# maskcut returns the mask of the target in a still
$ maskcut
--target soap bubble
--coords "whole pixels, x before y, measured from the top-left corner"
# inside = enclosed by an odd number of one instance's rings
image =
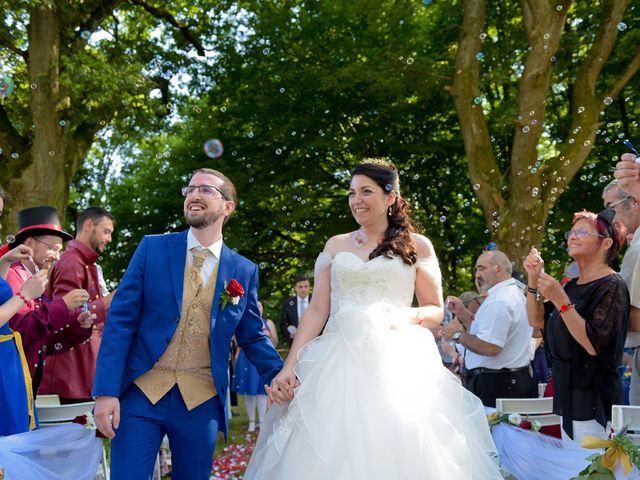
[[[203,147],[205,153],[209,158],[216,159],[223,155],[224,149],[222,142],[218,139],[208,139],[204,144]]]

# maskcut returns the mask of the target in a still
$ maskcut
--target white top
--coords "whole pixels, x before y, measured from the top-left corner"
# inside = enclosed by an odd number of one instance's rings
[[[492,369],[511,368],[517,368],[529,365],[529,346],[532,330],[528,323],[526,307],[526,298],[514,279],[511,278],[498,283],[488,290],[488,296],[476,313],[469,332],[484,341],[501,347],[502,351],[497,356],[489,356],[477,354],[468,349],[466,353],[465,362],[467,369],[483,367]]]
[[[635,232],[632,240],[623,258],[620,273],[626,284],[630,295],[630,305],[640,309],[640,227]],[[631,348],[640,345],[640,332],[633,332],[629,331],[625,343],[625,348]]]
[[[220,257],[223,241],[222,237],[208,247],[201,245],[194,235],[191,228],[189,229],[187,237],[187,253],[189,264],[190,266],[193,260],[193,256],[191,252],[191,248],[198,247],[207,249],[213,254],[206,256],[201,269],[201,273],[202,285],[206,285]]]

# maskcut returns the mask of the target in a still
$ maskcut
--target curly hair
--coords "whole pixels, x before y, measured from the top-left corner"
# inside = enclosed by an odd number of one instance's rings
[[[388,220],[388,226],[382,242],[370,253],[369,260],[382,255],[389,257],[396,255],[402,258],[403,262],[409,265],[414,265],[417,260],[417,247],[411,235],[415,230],[410,217],[410,206],[400,195],[398,171],[393,163],[380,159],[370,159],[356,166],[351,172],[351,176],[362,175],[371,179],[382,188],[386,196],[392,191],[396,191],[396,201],[389,207]]]

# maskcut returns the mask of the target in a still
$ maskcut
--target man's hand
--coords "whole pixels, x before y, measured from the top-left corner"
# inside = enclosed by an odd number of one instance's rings
[[[294,389],[300,385],[300,383],[292,369],[283,369],[273,380],[270,387],[265,385],[265,389],[267,393],[269,404],[274,402],[281,406],[285,403],[293,399],[294,393]]]
[[[98,317],[97,316],[89,311],[83,311],[78,315],[77,319],[81,327],[82,328],[86,329],[90,329],[93,325],[94,320]]]
[[[100,396],[96,398],[94,413],[94,417],[98,430],[109,439],[113,439],[115,436],[115,429],[119,428],[120,418],[120,405],[118,397],[104,396]]]
[[[454,319],[446,325],[441,328],[440,333],[441,337],[446,340],[450,340],[453,334],[458,331],[463,331],[463,327],[461,323],[460,323],[458,319]]]
[[[458,297],[454,296],[447,296],[446,298],[445,305],[453,314],[459,317],[462,314],[464,314],[464,310],[466,310],[462,301]]]
[[[89,301],[90,297],[87,291],[83,289],[74,289],[69,292],[65,295],[62,298],[70,311],[80,306]]]
[[[616,170],[613,174],[618,182],[618,186],[629,193],[636,198],[640,198],[640,164],[635,163],[636,157],[633,153],[626,153],[621,156],[621,161],[616,164]]]

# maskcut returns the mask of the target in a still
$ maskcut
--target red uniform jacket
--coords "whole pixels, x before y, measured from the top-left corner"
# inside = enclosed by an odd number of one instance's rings
[[[81,344],[64,353],[49,358],[46,363],[39,393],[46,394],[57,394],[64,397],[73,398],[90,398],[97,357],[106,316],[106,312],[99,284],[97,268],[95,263],[99,254],[77,240],[68,241],[67,247],[52,269],[46,294],[51,298],[56,298],[64,295],[74,289],[81,288],[87,290],[91,299],[92,312],[97,315],[89,342]]]
[[[62,298],[58,298],[52,301],[43,296],[31,301],[20,310],[15,316],[10,319],[10,327],[21,334],[25,356],[33,378],[40,356],[44,359],[45,355],[54,355],[68,350],[75,345],[87,341],[91,334],[91,330],[80,327],[77,318],[79,311],[70,312]],[[14,293],[18,292],[26,280],[32,275],[19,261],[11,265],[6,278]]]

